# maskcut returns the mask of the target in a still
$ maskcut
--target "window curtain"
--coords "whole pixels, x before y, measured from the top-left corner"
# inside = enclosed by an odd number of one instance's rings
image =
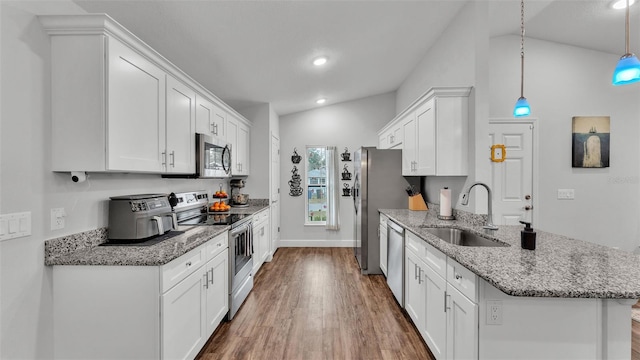
[[[339,179],[339,170],[338,151],[336,146],[328,146],[326,149],[326,159],[327,193],[327,209],[326,230],[340,230],[339,215],[339,202],[340,198]]]

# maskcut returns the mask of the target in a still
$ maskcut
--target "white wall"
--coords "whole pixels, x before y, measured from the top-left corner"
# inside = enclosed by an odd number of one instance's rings
[[[53,350],[52,297],[52,269],[44,266],[44,240],[106,226],[108,221],[107,201],[110,196],[137,193],[184,191],[202,189],[215,191],[220,180],[195,180],[161,179],[159,175],[91,174],[87,182],[78,184],[72,183],[68,174],[51,172],[49,151],[51,142],[49,137],[50,129],[50,43],[35,14],[62,14],[85,13],[70,1],[0,1],[1,35],[0,160],[0,214],[27,211],[32,212],[32,236],[0,242],[0,337],[2,345],[0,359],[15,359],[50,358]],[[49,211],[56,206],[66,209],[66,227],[62,230],[51,231]]]
[[[377,131],[394,117],[395,109],[395,93],[389,93],[317,108],[312,110],[280,117],[281,153],[281,237],[280,246],[353,246],[353,206],[351,197],[341,197],[340,208],[341,229],[337,231],[327,231],[324,227],[304,226],[305,202],[304,195],[296,197],[290,196],[288,182],[291,178],[292,163],[291,156],[295,147],[300,155],[304,157],[306,145],[316,145],[337,146],[341,154],[347,146],[351,154],[359,146],[377,146]],[[300,175],[304,176],[305,167],[303,162],[297,165]],[[350,170],[353,174],[353,162],[348,162]],[[341,162],[340,168],[345,164]]]
[[[640,148],[638,141],[640,126],[640,84],[617,87],[611,85],[612,72],[620,55],[605,53],[528,38],[525,44],[525,94],[532,107],[532,117],[537,118],[539,133],[539,191],[537,195],[539,203],[537,227],[551,232],[627,250],[633,250],[639,243],[638,220],[640,216],[639,195],[639,168]],[[491,117],[501,118],[510,117],[514,104],[519,95],[519,36],[505,36],[491,39],[491,78],[490,107]],[[610,167],[601,169],[573,169],[571,163],[571,128],[573,116],[611,116],[611,146]],[[575,188],[575,200],[557,200],[557,189]]]

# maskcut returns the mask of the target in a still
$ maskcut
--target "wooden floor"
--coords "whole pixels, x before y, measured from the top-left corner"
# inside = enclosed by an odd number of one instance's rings
[[[222,323],[197,357],[201,360],[236,359],[368,359],[434,359],[410,321],[398,307],[382,275],[361,276],[351,248],[281,248],[276,253],[272,262],[264,264],[254,279],[254,288],[233,321]],[[632,360],[640,360],[640,323],[632,321]]]
[[[361,276],[351,248],[281,248],[276,253],[272,262],[264,264],[254,279],[254,288],[242,307],[231,322],[223,322],[199,354],[197,359],[368,359],[433,359],[417,331],[397,305],[382,275]]]

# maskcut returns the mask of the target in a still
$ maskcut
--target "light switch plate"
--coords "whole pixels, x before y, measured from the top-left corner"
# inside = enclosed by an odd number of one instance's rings
[[[574,200],[575,198],[575,189],[558,189],[557,192],[557,199],[562,200]]]
[[[0,241],[5,240],[29,236],[31,235],[31,212],[24,212],[20,213],[16,213],[0,215]]]

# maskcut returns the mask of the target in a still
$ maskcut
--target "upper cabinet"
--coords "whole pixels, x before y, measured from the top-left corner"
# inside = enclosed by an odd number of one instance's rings
[[[379,137],[379,141],[378,148],[383,149],[400,149],[403,143],[403,139],[402,124],[399,122],[391,122],[381,130],[378,132]]]
[[[52,171],[126,172],[190,174],[195,173],[195,132],[202,132],[227,141],[227,118],[232,113],[248,129],[250,124],[236,112],[138,38],[105,14],[88,14],[84,15],[40,16],[39,20],[51,38],[52,62]]]
[[[199,133],[207,134],[221,140],[226,140],[226,120],[227,116],[225,110],[216,103],[208,99],[204,95],[197,94],[196,103],[196,131]]]
[[[387,125],[379,131],[379,148],[394,148],[388,140],[392,133],[392,129],[401,129],[401,147],[403,151],[403,176],[462,176],[467,175],[468,155],[468,144],[469,112],[468,99],[472,88],[466,87],[434,87],[429,90]]]
[[[232,167],[231,172],[233,176],[245,176],[249,175],[250,171],[249,157],[250,151],[250,128],[246,122],[234,116],[229,116],[227,120],[227,141],[231,146],[231,155]]]

